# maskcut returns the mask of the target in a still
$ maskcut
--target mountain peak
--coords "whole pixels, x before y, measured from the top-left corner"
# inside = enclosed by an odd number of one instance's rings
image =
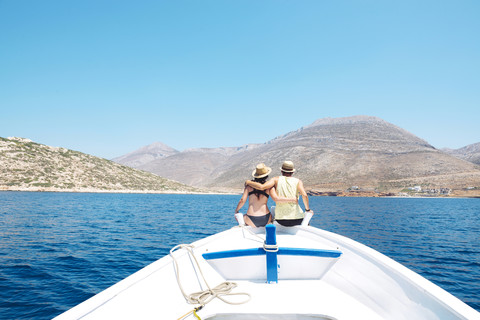
[[[480,165],[480,143],[474,143],[458,149],[449,149],[445,148],[441,150],[446,153],[454,156],[461,159]]]
[[[366,122],[389,123],[384,120],[380,118],[374,116],[360,115],[356,115],[356,116],[333,118],[328,117],[326,118],[322,118],[315,121],[311,124],[305,127],[305,128],[317,126],[322,125],[338,125],[351,124],[361,122]]]
[[[31,140],[26,138],[18,137],[8,137],[7,140],[21,142],[26,143],[30,143],[34,141]]]
[[[134,153],[139,152],[148,152],[151,154],[161,156],[167,156],[173,154],[180,152],[179,151],[161,142],[157,141],[158,142],[153,142],[152,144],[145,146],[142,147],[136,151],[135,151],[130,154]]]
[[[118,163],[132,167],[138,167],[143,165],[149,162],[166,157],[179,153],[179,151],[161,142],[158,141],[148,145],[140,148],[134,151],[122,156],[112,159],[114,161]]]

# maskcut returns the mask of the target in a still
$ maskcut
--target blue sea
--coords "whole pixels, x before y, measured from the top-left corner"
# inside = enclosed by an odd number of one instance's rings
[[[166,254],[176,244],[189,243],[236,225],[233,213],[240,196],[232,195],[174,195],[0,192],[0,319],[50,319],[103,290]],[[480,199],[345,198],[329,197],[310,197],[311,207],[315,212],[311,225],[346,236],[370,246],[403,264],[450,292],[480,312]]]

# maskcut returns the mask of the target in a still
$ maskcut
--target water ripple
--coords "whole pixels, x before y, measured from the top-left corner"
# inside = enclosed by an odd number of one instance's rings
[[[189,243],[233,226],[235,221],[232,215],[240,196],[190,195],[82,194],[66,193],[36,193],[0,192],[0,319],[50,319],[108,287],[168,253],[173,246],[182,243]],[[400,199],[334,198],[312,197],[309,204],[316,213],[312,220],[312,225],[347,236],[374,248],[410,268],[458,297],[480,311],[480,252],[479,223],[480,202],[476,199]]]

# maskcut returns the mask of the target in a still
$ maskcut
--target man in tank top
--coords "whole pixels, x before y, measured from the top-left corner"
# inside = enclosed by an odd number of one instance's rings
[[[247,185],[259,190],[269,189],[274,187],[278,195],[278,196],[288,198],[296,198],[298,199],[301,194],[305,207],[305,211],[314,213],[310,210],[308,196],[305,191],[303,184],[301,180],[292,176],[295,171],[294,165],[292,161],[285,161],[281,168],[282,176],[275,177],[263,184],[256,183],[250,180],[246,182]],[[275,214],[275,220],[280,224],[284,226],[292,226],[301,224],[305,215],[305,214],[297,202],[281,202],[276,203]]]

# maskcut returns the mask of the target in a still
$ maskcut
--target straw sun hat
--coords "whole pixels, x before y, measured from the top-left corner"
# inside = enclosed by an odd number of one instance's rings
[[[273,170],[269,167],[265,166],[265,164],[263,163],[261,163],[257,165],[255,170],[252,172],[252,176],[255,178],[260,178],[268,176],[271,172]]]
[[[295,170],[294,165],[292,161],[284,161],[283,166],[282,164],[281,170],[282,172],[291,173],[295,172]]]

